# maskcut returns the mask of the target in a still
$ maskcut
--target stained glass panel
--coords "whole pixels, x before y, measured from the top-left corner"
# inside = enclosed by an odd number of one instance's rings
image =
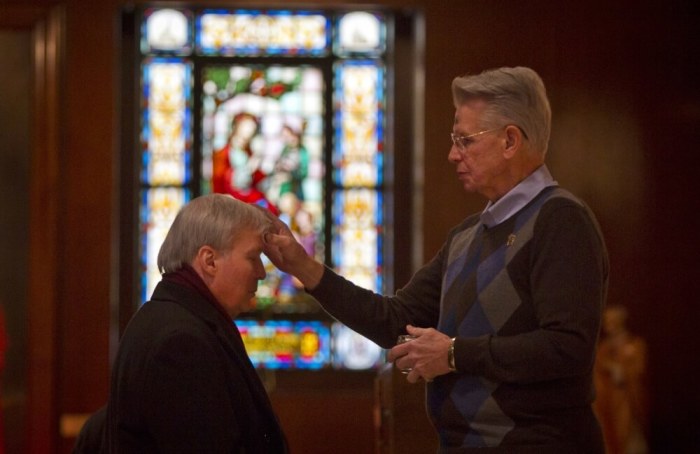
[[[373,187],[381,184],[382,180],[384,139],[383,122],[383,103],[384,89],[383,70],[376,61],[344,61],[335,65],[335,102],[336,106],[335,125],[334,179],[336,184],[346,187],[350,186]]]
[[[323,261],[323,179],[324,175],[323,154],[324,137],[323,76],[318,68],[308,66],[252,65],[234,65],[230,66],[208,66],[204,68],[202,78],[202,176],[203,192],[228,193],[241,200],[263,206],[280,217],[303,242],[309,254]],[[259,286],[256,308],[287,312],[305,312],[310,299],[301,292],[297,282],[268,264],[268,276]]]
[[[334,323],[331,328],[332,342],[333,347],[332,358],[333,366],[338,369],[364,370],[380,366],[384,363],[384,352],[380,347],[341,323]]]
[[[365,370],[382,365],[384,358],[384,351],[374,343],[338,322],[271,320],[240,319],[235,321],[240,332],[248,354],[254,366],[266,369],[319,369],[329,367],[340,369]]]
[[[375,190],[365,189],[350,189],[335,192],[333,208],[333,265],[339,273],[360,286],[377,291],[381,291],[381,240],[382,236],[380,231],[382,203],[381,193]]]
[[[331,365],[331,345],[329,324],[316,321],[293,322],[288,320],[275,320],[261,321],[249,319],[242,319],[235,322],[239,330],[252,363],[257,367],[269,369],[317,369]]]
[[[191,169],[189,163],[191,156],[191,65],[180,60],[154,59],[143,64],[143,98],[147,108],[143,110],[142,131],[142,142],[145,146],[143,157],[142,182],[153,186],[164,185],[183,185],[188,183],[191,177]]]
[[[159,250],[174,219],[181,207],[191,199],[189,191],[179,188],[167,187],[169,188],[155,188],[142,191],[140,209],[142,235],[141,254],[141,266],[144,271],[142,286],[142,301],[146,301],[151,295],[156,284],[162,279],[157,266],[157,257]]]
[[[187,55],[191,54],[193,46],[192,19],[192,15],[187,11],[165,8],[167,9],[152,9],[145,12],[142,33],[141,48],[143,53],[167,54],[180,55]]]
[[[385,36],[386,31],[383,19],[380,15],[362,11],[357,11],[345,14],[339,18],[334,46],[334,52],[340,56],[380,56],[385,50],[386,41]]]
[[[141,73],[140,164],[140,263],[142,268],[141,301],[147,301],[160,277],[156,262],[158,250],[178,210],[194,196],[212,192],[228,193],[244,201],[265,207],[285,221],[310,254],[322,261],[329,261],[342,275],[367,288],[383,292],[384,139],[386,23],[384,15],[370,12],[329,13],[309,11],[145,8],[140,28]],[[328,367],[344,369],[370,369],[383,363],[383,350],[362,336],[327,317],[295,278],[280,272],[263,256],[268,277],[258,285],[255,309],[237,322],[252,361],[258,367],[276,369],[314,369]]]
[[[330,32],[328,19],[322,14],[309,12],[271,11],[238,11],[234,13],[210,10],[201,15],[197,22],[197,39],[198,49],[202,54],[211,55],[239,56],[278,55],[300,55],[321,56],[327,53]]]

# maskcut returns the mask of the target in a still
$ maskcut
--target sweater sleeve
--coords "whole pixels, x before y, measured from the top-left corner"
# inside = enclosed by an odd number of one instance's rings
[[[326,267],[320,283],[309,293],[318,300],[329,314],[352,329],[368,338],[384,348],[394,347],[398,334],[405,334],[405,328],[408,323],[419,327],[436,327],[439,316],[442,260],[443,252],[441,251],[415,274],[407,285],[391,296],[384,296],[356,285]]]

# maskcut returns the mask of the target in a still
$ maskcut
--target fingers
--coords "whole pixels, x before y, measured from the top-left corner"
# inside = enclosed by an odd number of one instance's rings
[[[419,374],[416,371],[412,370],[412,371],[408,373],[406,377],[408,382],[413,383],[417,383],[420,378],[421,378]]]
[[[395,362],[397,359],[406,355],[408,351],[408,345],[404,344],[402,344],[394,347],[390,349],[388,356],[388,360],[391,362]]]
[[[407,324],[406,329],[410,336],[414,336],[414,340],[396,345],[389,351],[388,358],[399,369],[411,372],[407,374],[407,380],[412,383],[422,379],[428,382],[437,376],[449,373],[447,362],[447,353],[450,341],[448,336],[432,328],[420,328]]]
[[[271,232],[267,231],[265,233],[264,231],[262,238],[264,246],[265,245],[271,245],[271,237],[269,236],[273,235]]]
[[[275,217],[271,224],[272,224],[270,228],[265,232],[273,235],[282,236],[289,236],[287,237],[293,236],[288,226],[282,221],[276,218]]]
[[[278,267],[283,264],[283,256],[280,250],[279,245],[279,240],[280,236],[268,231],[263,234],[262,238],[263,242],[263,253]]]
[[[406,325],[406,329],[408,333],[409,334],[415,336],[420,336],[424,334],[430,330],[430,328],[420,328],[409,324],[410,325]]]
[[[392,348],[389,352],[388,359],[395,364],[393,365],[407,375],[407,380],[411,383],[416,383],[422,379],[428,382],[433,380],[427,378],[422,375],[420,366],[417,365],[417,360],[415,355],[410,355],[408,351],[410,347],[408,342],[400,344]]]
[[[262,239],[263,239],[263,243],[266,248],[274,248],[276,249],[287,245],[289,236],[284,234],[276,233],[272,230],[268,230],[264,232]]]
[[[422,380],[428,383],[432,382],[434,378],[429,378],[424,376],[420,374],[420,372],[415,369],[413,369],[406,375],[407,379],[407,381],[414,384],[417,383]]]

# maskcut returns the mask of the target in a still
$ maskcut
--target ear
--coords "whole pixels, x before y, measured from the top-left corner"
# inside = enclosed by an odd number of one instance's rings
[[[511,158],[520,148],[523,142],[523,135],[521,130],[517,126],[513,125],[508,125],[505,129],[505,148],[504,153],[507,158]]]
[[[217,268],[217,261],[216,263],[217,254],[215,250],[211,247],[207,245],[200,247],[194,260],[198,269],[202,272],[208,275],[215,275]]]

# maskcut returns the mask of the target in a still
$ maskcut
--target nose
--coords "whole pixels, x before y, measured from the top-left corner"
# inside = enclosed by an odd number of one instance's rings
[[[259,258],[257,261],[256,271],[257,279],[260,280],[264,279],[266,276],[266,271],[263,264],[261,259]]]
[[[462,155],[460,151],[454,143],[452,143],[448,155],[448,161],[454,163],[461,161],[462,157]]]

